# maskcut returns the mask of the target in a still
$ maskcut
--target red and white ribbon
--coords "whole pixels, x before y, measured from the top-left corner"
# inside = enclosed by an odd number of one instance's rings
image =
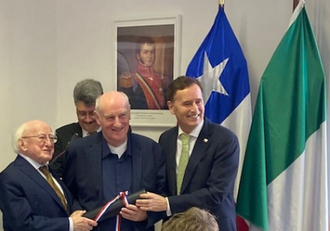
[[[123,191],[125,192],[120,192],[115,198],[105,204],[96,216],[95,215],[94,221],[96,221],[97,222],[108,209],[116,200],[121,198],[125,207],[126,206],[129,204],[127,198],[128,191]],[[120,231],[121,219],[121,217],[119,213],[116,218],[116,231]]]
[[[127,194],[128,192],[126,191],[124,192],[120,192],[119,196],[118,194],[119,198],[121,198],[125,207],[129,204],[127,198]],[[120,231],[121,223],[121,216],[119,213],[116,218],[116,229],[114,230],[119,231]]]

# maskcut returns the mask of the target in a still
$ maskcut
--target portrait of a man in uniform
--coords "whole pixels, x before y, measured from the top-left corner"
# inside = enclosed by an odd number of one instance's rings
[[[169,35],[166,31],[166,36],[162,36],[161,32],[165,33],[163,29],[169,26],[164,24],[163,28],[152,28],[152,26],[147,26],[143,28],[146,30],[139,30],[139,32],[144,31],[149,32],[140,35],[136,34],[127,35],[128,29],[122,33],[118,33],[117,66],[117,89],[124,92],[129,98],[132,109],[137,109],[141,110],[145,109],[156,110],[162,110],[167,109],[167,101],[166,97],[167,89],[171,81],[173,81],[173,51],[174,35]],[[135,30],[132,29],[128,31],[134,32]],[[149,33],[153,31],[155,33]]]

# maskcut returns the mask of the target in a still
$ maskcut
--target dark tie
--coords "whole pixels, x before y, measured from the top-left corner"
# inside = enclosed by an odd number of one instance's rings
[[[62,193],[53,180],[51,175],[49,171],[47,166],[45,164],[43,167],[42,165],[39,169],[46,177],[46,179],[49,184],[54,190],[57,195],[60,199],[62,204],[67,211],[67,204],[63,194]]]
[[[182,183],[184,177],[185,171],[189,158],[189,148],[190,136],[184,133],[183,132],[180,136],[180,138],[182,142],[181,156],[180,157],[179,164],[177,172],[177,194],[180,195]]]

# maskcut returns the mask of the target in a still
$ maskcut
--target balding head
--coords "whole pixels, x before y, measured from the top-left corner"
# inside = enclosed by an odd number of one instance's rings
[[[122,92],[114,91],[109,91],[111,92],[107,92],[100,96],[96,99],[96,105],[95,109],[97,113],[101,113],[99,112],[106,107],[113,104],[120,104],[125,105],[130,111],[130,107],[129,100],[126,94]]]

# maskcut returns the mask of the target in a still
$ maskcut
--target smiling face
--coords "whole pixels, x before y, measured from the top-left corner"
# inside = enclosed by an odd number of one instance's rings
[[[129,129],[130,111],[130,107],[129,102],[127,97],[124,93],[118,92],[109,92],[102,95],[98,100],[98,106],[96,112],[96,118],[98,122],[102,128],[102,133],[108,144],[117,147],[122,144],[127,140],[127,134]]]
[[[76,108],[76,112],[79,124],[83,130],[88,131],[86,132],[92,133],[96,131],[99,127],[99,126],[96,121],[94,113],[95,105],[87,106],[84,102],[80,101],[79,101],[75,104]]]
[[[51,160],[54,150],[54,138],[53,140],[49,137],[54,137],[52,130],[49,125],[41,121],[31,121],[26,124],[26,128],[22,134],[22,138],[19,139],[19,144],[20,152],[34,160],[40,164],[45,164]]]
[[[178,124],[183,131],[188,134],[196,127],[202,122],[204,115],[204,104],[202,95],[202,91],[197,84],[194,84],[182,90],[177,90],[174,96],[172,101],[168,101],[168,105],[170,112],[176,116]]]

